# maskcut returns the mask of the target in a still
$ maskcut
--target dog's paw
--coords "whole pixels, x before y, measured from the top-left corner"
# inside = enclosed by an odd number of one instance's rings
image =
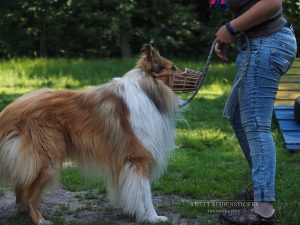
[[[41,219],[38,223],[37,225],[52,225],[54,224],[50,221],[43,219]]]
[[[168,218],[164,216],[157,216],[153,217],[149,218],[148,217],[147,222],[152,223],[156,223],[167,222],[168,220]]]
[[[157,222],[167,222],[169,220],[168,217],[162,216],[158,216],[157,218]]]

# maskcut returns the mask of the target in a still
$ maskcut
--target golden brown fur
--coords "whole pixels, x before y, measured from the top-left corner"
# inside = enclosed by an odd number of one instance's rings
[[[122,96],[115,94],[125,88],[119,83],[117,87],[115,82],[110,83],[84,91],[57,91],[45,89],[28,94],[14,101],[3,110],[0,115],[0,175],[14,182],[15,186],[16,199],[17,205],[25,205],[28,209],[35,224],[51,224],[44,220],[37,207],[37,202],[44,187],[58,176],[60,167],[66,156],[74,158],[80,165],[99,166],[105,175],[109,177],[111,185],[118,186],[121,172],[125,165],[131,165],[139,176],[149,179],[150,174],[155,158],[151,152],[147,149],[136,136],[130,121],[131,111]],[[149,46],[143,50],[144,54],[136,66],[145,72],[146,76],[138,82],[140,87],[152,101],[159,112],[173,115],[174,107],[176,108],[177,100],[172,90],[160,81],[155,80],[151,75],[153,72],[158,73],[166,67],[169,71],[173,63],[160,57],[157,51]]]

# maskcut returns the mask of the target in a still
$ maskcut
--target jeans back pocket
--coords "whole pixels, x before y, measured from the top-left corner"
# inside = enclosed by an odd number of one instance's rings
[[[270,67],[272,71],[276,76],[280,77],[285,73],[286,73],[292,64],[295,58],[294,54],[290,54],[282,51],[276,50],[271,50],[270,61]]]

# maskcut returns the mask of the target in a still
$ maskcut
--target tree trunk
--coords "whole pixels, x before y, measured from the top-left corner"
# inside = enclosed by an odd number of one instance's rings
[[[129,37],[129,29],[121,29],[120,45],[121,51],[121,55],[123,59],[130,58],[131,56],[130,48]]]
[[[41,30],[40,39],[40,57],[46,57],[46,26],[45,22],[43,22]]]

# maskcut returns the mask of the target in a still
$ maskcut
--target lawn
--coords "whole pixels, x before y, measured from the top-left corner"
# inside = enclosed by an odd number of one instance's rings
[[[247,166],[234,135],[227,121],[222,118],[222,110],[236,72],[233,64],[225,64],[213,63],[201,89],[194,101],[183,111],[182,116],[177,119],[177,147],[166,171],[159,182],[153,185],[153,195],[177,195],[191,199],[208,201],[213,200],[235,200],[234,193],[250,184]],[[136,59],[127,60],[113,59],[97,59],[93,60],[75,59],[15,59],[6,61],[0,61],[0,110],[20,95],[44,87],[48,87],[56,89],[76,89],[85,88],[108,81],[113,77],[121,76],[134,66]],[[273,133],[277,148],[277,175],[276,182],[277,201],[275,206],[277,210],[277,224],[294,225],[299,224],[300,218],[300,153],[291,155],[284,150],[281,136],[275,120],[273,120]],[[63,171],[62,176],[64,187],[72,191],[97,189],[104,193],[103,183],[87,181],[83,178],[76,168],[68,168]],[[216,224],[217,213],[202,207],[184,203],[177,206],[178,213],[185,217],[193,217],[201,215],[204,219],[204,224]],[[194,69],[203,70],[203,64],[195,61],[174,60],[180,68],[188,67]],[[4,190],[0,188],[0,196]],[[189,95],[182,95],[183,99]]]

